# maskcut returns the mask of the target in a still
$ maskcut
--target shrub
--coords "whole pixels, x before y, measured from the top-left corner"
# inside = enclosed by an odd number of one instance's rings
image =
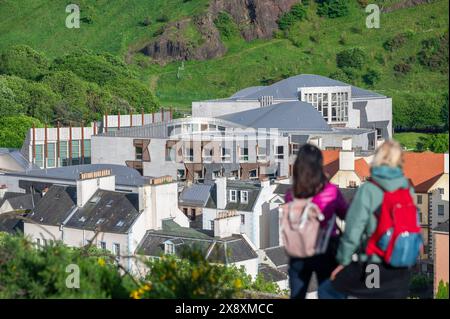
[[[425,137],[420,137],[418,143],[417,141],[416,149],[420,151],[427,151],[427,150],[431,151],[435,153],[444,153],[448,152],[449,149],[448,134],[430,134],[432,135],[428,135]]]
[[[236,24],[232,18],[228,13],[222,11],[218,15],[214,22],[222,37],[226,39],[229,39],[235,36],[239,35],[239,30]]]
[[[281,30],[286,30],[292,25],[296,22],[301,21],[302,21],[306,18],[307,14],[306,10],[303,4],[302,3],[298,3],[294,5],[293,5],[289,12],[284,13],[279,19],[278,21],[278,25]]]
[[[419,63],[427,68],[432,71],[439,71],[443,73],[448,73],[449,53],[449,42],[448,31],[445,34],[439,37],[432,38],[422,41],[422,50],[417,54]]]
[[[393,68],[395,72],[396,75],[404,75],[408,74],[411,70],[412,68],[410,64],[401,62],[402,63],[395,64]]]
[[[162,15],[156,18],[156,21],[161,23],[165,23],[169,21],[169,17],[166,14],[162,14]]]
[[[141,25],[146,27],[151,25],[151,18],[147,16],[141,23]]]
[[[363,75],[363,79],[365,83],[371,86],[372,86],[377,82],[378,82],[380,78],[380,74],[375,70],[372,69],[367,72],[367,73]]]
[[[315,0],[317,1],[319,5],[318,4],[317,14],[320,16],[326,16],[329,18],[336,18],[346,16],[349,14],[348,0]]]
[[[365,63],[366,57],[367,59],[365,52],[358,48],[350,48],[352,49],[347,49],[340,52],[336,55],[336,59],[337,65],[340,68],[345,68],[349,67],[359,69],[363,68],[362,67]]]
[[[388,51],[394,51],[400,48],[406,43],[408,38],[407,34],[403,33],[395,35],[393,38],[392,38],[384,42],[383,47]]]
[[[36,80],[40,78],[48,72],[49,62],[45,55],[36,51],[30,47],[25,45],[18,45],[10,48],[0,54],[0,74],[15,75],[25,79]]]
[[[439,283],[437,292],[435,298],[436,299],[449,299],[449,283],[444,283],[444,282],[442,279]]]

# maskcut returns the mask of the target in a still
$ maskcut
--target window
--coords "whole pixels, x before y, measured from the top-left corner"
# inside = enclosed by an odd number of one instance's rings
[[[260,161],[266,161],[267,159],[267,149],[264,147],[262,147],[258,146],[257,149],[257,160]]]
[[[135,159],[138,160],[142,160],[143,158],[143,148],[140,146],[136,146],[135,149]]]
[[[248,147],[244,147],[240,149],[240,161],[248,161],[249,157],[248,156]]]
[[[258,173],[257,169],[252,169],[254,170],[250,170],[249,173],[249,179],[257,179],[258,177]]]
[[[194,158],[194,152],[193,148],[189,147],[185,147],[184,150],[184,161],[187,162],[193,162]]]
[[[242,191],[240,192],[241,202],[244,203],[248,203],[248,191]]]
[[[80,164],[80,141],[78,140],[73,140],[72,143],[72,161],[71,165],[76,165]]]
[[[164,245],[165,253],[166,254],[175,254],[175,245],[171,242],[165,242],[165,247]]]
[[[186,178],[185,174],[185,170],[184,169],[180,169],[178,170],[177,171],[177,175],[180,180],[184,180]]]
[[[356,188],[357,186],[356,181],[349,181],[349,188]]]
[[[376,128],[377,139],[381,139],[382,137],[382,129],[380,128]]]
[[[99,244],[100,249],[105,250],[106,250],[106,242],[104,241],[100,241]]]
[[[226,148],[221,148],[221,161],[224,162],[229,162],[231,157],[230,152],[230,150]]]
[[[444,188],[438,188],[438,191],[440,195],[444,195]]]
[[[210,223],[210,228],[213,232],[214,230],[214,220],[211,220]]]
[[[44,158],[43,149],[44,151],[43,145],[39,144],[37,145],[35,145],[35,163],[38,167],[43,168],[44,166]]]
[[[51,168],[56,166],[56,162],[55,157],[56,159],[55,148],[55,143],[48,143],[47,146],[47,167]]]
[[[438,205],[438,216],[444,216],[444,205]]]
[[[299,150],[299,144],[297,143],[292,143],[291,146],[292,144],[291,151],[291,155],[297,155],[297,154]]]
[[[422,195],[417,195],[417,204],[419,204],[419,205],[423,203],[422,200],[423,200]]]
[[[36,241],[37,246],[40,247],[41,246],[41,242],[40,238],[37,238]]]
[[[284,157],[284,147],[282,146],[277,146],[276,151],[276,158],[279,159],[283,159]]]
[[[60,162],[60,166],[67,166],[69,165],[68,160],[68,145],[67,141],[61,141],[59,144],[59,150]]]
[[[120,244],[116,243],[114,243],[113,246],[113,254],[117,256],[120,256]]]
[[[244,225],[245,223],[245,215],[243,214],[240,215],[241,219],[241,225]]]
[[[84,139],[86,140],[83,140],[84,146],[84,158],[83,163],[86,164],[90,164],[91,162],[91,142],[92,141]]]
[[[235,190],[230,190],[230,194],[229,192],[230,196],[228,197],[230,197],[230,201],[233,202],[237,202],[237,191]]]
[[[188,208],[183,208],[183,212],[185,216],[188,216]]]
[[[195,220],[196,218],[196,210],[197,209],[193,208],[191,210],[191,217],[190,215],[191,220]]]

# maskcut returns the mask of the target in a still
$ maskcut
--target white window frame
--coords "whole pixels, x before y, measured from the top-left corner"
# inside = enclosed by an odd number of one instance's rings
[[[236,203],[237,201],[237,190],[229,190],[229,198],[230,202],[232,202]]]
[[[175,254],[175,244],[174,244],[171,242],[165,242],[164,245],[164,250],[165,254],[171,255]]]
[[[240,191],[240,199],[241,203],[248,203],[248,191]]]
[[[120,255],[120,244],[118,243],[113,243],[112,247],[113,249],[113,254],[117,256],[118,258]]]

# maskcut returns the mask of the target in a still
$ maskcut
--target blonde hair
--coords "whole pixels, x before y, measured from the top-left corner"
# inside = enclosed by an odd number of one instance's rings
[[[398,167],[403,168],[403,151],[401,146],[398,142],[393,140],[385,141],[376,151],[372,163],[372,167],[380,166],[385,165],[391,167]]]

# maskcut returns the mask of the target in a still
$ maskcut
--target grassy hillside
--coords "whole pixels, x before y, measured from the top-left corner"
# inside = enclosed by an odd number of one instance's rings
[[[432,3],[381,14],[381,29],[367,29],[365,25],[366,13],[356,0],[351,2],[349,16],[332,19],[316,16],[317,3],[310,1],[307,20],[297,23],[284,33],[279,32],[273,40],[244,41],[239,34],[223,39],[228,51],[225,56],[211,60],[184,62],[184,70],[179,70],[181,62],[173,62],[163,66],[152,63],[147,57],[135,55],[133,62],[140,79],[153,90],[163,106],[175,106],[188,111],[193,100],[225,97],[246,86],[266,84],[299,73],[314,73],[327,76],[337,71],[336,53],[347,48],[359,47],[367,54],[363,67],[355,72],[348,81],[393,97],[395,108],[406,103],[404,98],[420,93],[434,97],[448,91],[448,74],[430,70],[418,63],[417,56],[423,40],[441,35],[448,30],[448,0],[437,0]],[[150,1],[128,0],[68,1],[58,0],[12,1],[0,0],[0,51],[15,44],[27,44],[53,58],[80,48],[90,49],[96,52],[109,52],[125,59],[131,51],[152,39],[167,21],[173,21],[199,14],[206,10],[209,0],[154,0]],[[70,2],[80,3],[83,21],[80,29],[68,29],[63,25],[66,17],[65,5]],[[382,47],[385,42],[402,33],[408,35],[402,46],[391,52]],[[411,68],[408,74],[397,75],[393,67],[406,62]],[[378,79],[371,86],[362,79],[372,69],[377,73]],[[187,36],[197,37],[196,31],[191,29]],[[400,1],[376,1],[388,5]],[[149,26],[143,25],[147,19]],[[402,116],[407,112],[400,110]]]

